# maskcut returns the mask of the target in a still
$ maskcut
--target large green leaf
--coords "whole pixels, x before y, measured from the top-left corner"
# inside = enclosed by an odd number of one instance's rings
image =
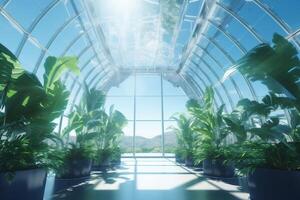
[[[273,41],[274,45],[272,47],[268,44],[261,44],[254,48],[246,54],[243,58],[238,61],[237,66],[238,70],[248,78],[253,81],[257,81],[258,80],[265,84],[270,90],[276,93],[283,94],[296,98],[300,99],[300,90],[297,83],[300,77],[298,69],[300,65],[299,59],[297,55],[298,54],[296,48],[287,40],[282,36],[275,33],[273,37]]]
[[[38,116],[41,109],[41,102],[46,98],[46,94],[44,89],[35,75],[26,72],[15,80],[8,91],[7,100],[5,107],[6,107],[7,118],[8,122],[16,121],[22,118],[30,119]]]
[[[14,81],[24,73],[24,69],[21,69],[20,65],[16,57],[5,47],[0,43],[0,108],[4,107],[4,106],[9,88],[13,85],[13,81]]]
[[[97,88],[93,88],[89,89],[86,83],[84,81],[84,102],[86,105],[87,112],[90,112],[97,109],[102,109],[105,103],[105,98],[106,100],[105,94],[100,90],[95,89]]]
[[[65,70],[70,70],[74,73],[78,75],[80,72],[80,70],[77,64],[78,60],[76,57],[64,57],[56,58],[58,57],[49,56],[46,60],[44,65],[45,69],[44,80],[44,86],[47,91],[49,89],[47,88],[53,89],[54,85],[55,82],[58,81],[62,74]]]

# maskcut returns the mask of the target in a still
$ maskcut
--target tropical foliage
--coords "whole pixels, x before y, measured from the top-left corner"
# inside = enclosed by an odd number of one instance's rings
[[[271,168],[289,170],[300,170],[300,141],[299,126],[300,90],[298,84],[300,75],[299,70],[300,64],[296,48],[288,41],[283,37],[274,33],[273,41],[274,45],[264,44],[259,45],[253,49],[237,63],[237,69],[248,78],[253,81],[260,81],[268,87],[270,93],[263,98],[261,103],[255,101],[245,100],[239,103],[236,110],[227,118],[225,118],[229,130],[238,138],[239,144],[231,149],[229,153],[232,158],[240,169],[248,172],[258,167]],[[280,122],[280,117],[275,113],[281,109],[288,109],[290,116],[290,120],[289,124]],[[250,118],[255,115],[261,117],[261,123],[250,123]],[[243,109],[240,109],[241,104]]]
[[[69,123],[59,136],[63,142],[61,144],[61,149],[64,153],[64,159],[92,159],[92,158],[99,162],[100,158],[106,157],[110,157],[121,152],[119,150],[120,138],[123,134],[122,130],[127,121],[124,115],[120,112],[116,110],[111,106],[107,114],[104,107],[106,97],[103,92],[94,88],[89,89],[84,83],[85,91],[80,104],[69,114]],[[76,143],[67,141],[72,132],[76,134]]]
[[[194,146],[195,134],[193,130],[193,118],[184,114],[180,114],[177,116],[173,116],[172,119],[174,119],[177,123],[177,127],[174,126],[170,127],[172,131],[176,133],[177,139],[177,144],[176,151],[177,155],[183,159],[190,158],[194,157],[193,156],[194,150]]]
[[[77,64],[77,58],[73,57],[64,57],[60,58],[52,57],[47,58],[44,65],[45,71],[43,85],[35,75],[24,70],[18,60],[7,48],[0,44],[0,113],[0,171],[8,172],[12,172],[23,169],[34,168],[40,166],[47,166],[53,164],[51,160],[56,158],[55,150],[49,145],[51,141],[56,141],[57,137],[53,133],[56,126],[55,120],[62,114],[66,107],[68,100],[69,93],[59,79],[65,70],[70,70],[76,74],[80,73]]]
[[[216,112],[213,106],[214,104],[214,93],[212,87],[208,87],[205,92],[203,98],[203,102],[199,103],[195,100],[189,100],[186,105],[188,110],[194,118],[195,121],[193,130],[196,134],[195,144],[195,148],[196,162],[200,162],[205,159],[215,159],[223,157],[223,147],[227,145],[225,140],[228,134],[225,129],[225,124],[223,118],[223,106],[221,106]]]

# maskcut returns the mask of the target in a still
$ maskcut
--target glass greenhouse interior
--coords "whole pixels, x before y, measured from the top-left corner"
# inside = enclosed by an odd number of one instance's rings
[[[214,200],[300,200],[300,62],[299,58],[300,44],[300,0],[0,0],[0,199],[7,200],[23,199],[38,200],[72,199],[89,200],[104,199],[117,200],[158,200],[162,199],[185,200],[191,199]]]

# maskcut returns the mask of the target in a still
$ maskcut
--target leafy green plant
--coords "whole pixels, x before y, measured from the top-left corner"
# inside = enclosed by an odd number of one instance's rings
[[[263,98],[261,103],[253,102],[252,107],[248,105],[244,106],[245,113],[259,114],[263,115],[265,120],[260,126],[250,126],[246,128],[238,125],[244,125],[240,122],[233,124],[237,121],[225,119],[232,132],[239,134],[246,131],[257,139],[249,141],[244,141],[231,149],[229,151],[237,166],[242,170],[250,171],[260,167],[267,168],[289,170],[299,170],[300,165],[299,160],[300,151],[299,144],[299,140],[300,136],[299,131],[300,91],[298,84],[300,75],[299,70],[300,64],[296,48],[288,41],[283,37],[274,33],[273,41],[274,45],[264,44],[259,45],[253,49],[237,63],[237,69],[248,78],[253,81],[260,81],[268,87],[270,93]],[[280,123],[279,117],[271,117],[271,115],[280,109],[288,109],[290,114],[291,121],[289,125]]]
[[[224,106],[222,106],[215,112],[213,105],[214,97],[213,89],[210,87],[208,87],[205,92],[202,103],[199,103],[195,100],[189,100],[187,103],[187,107],[188,111],[192,114],[195,120],[195,124],[193,130],[197,133],[195,141],[195,148],[196,162],[200,163],[203,159],[215,159],[223,157],[223,148],[226,144],[225,138],[228,136],[223,118],[223,110]]]
[[[73,57],[64,57],[62,58],[48,57],[44,65],[45,69],[44,80],[44,84],[41,83],[35,75],[24,70],[17,59],[7,48],[0,44],[0,69],[1,73],[0,84],[0,92],[1,96],[0,103],[0,142],[1,146],[0,151],[0,159],[5,160],[5,164],[0,165],[0,172],[13,172],[17,170],[40,167],[46,167],[52,164],[50,160],[56,158],[52,153],[50,141],[56,141],[57,137],[53,133],[55,126],[54,120],[62,114],[66,107],[69,94],[65,87],[59,80],[60,77],[65,70],[70,70],[77,74],[80,72],[77,66],[77,59]],[[12,157],[12,149],[14,155]]]
[[[94,160],[98,163],[102,159],[116,155],[119,151],[120,139],[123,133],[122,129],[126,125],[127,121],[124,115],[120,112],[116,110],[111,106],[107,114],[104,108],[105,98],[105,94],[101,91],[94,88],[89,89],[84,83],[85,87],[85,91],[80,105],[76,106],[74,111],[69,115],[69,125],[65,128],[60,136],[64,141],[63,145],[67,152],[69,151],[69,148],[75,145],[80,149],[84,150],[87,147],[94,152]],[[73,130],[76,134],[76,143],[70,146],[67,139]],[[85,158],[89,158],[88,154]]]
[[[97,136],[95,142],[97,150],[102,156],[100,156],[96,159],[98,163],[101,163],[102,158],[113,157],[115,156],[120,147],[120,141],[123,134],[123,129],[126,124],[127,124],[127,120],[125,116],[119,111],[114,109],[114,106],[111,106],[108,114],[104,113],[99,125],[95,127],[97,134]],[[105,156],[103,156],[104,153]]]
[[[178,116],[174,116],[171,118],[177,122],[177,127],[171,126],[173,127],[169,127],[176,133],[177,139],[177,144],[176,151],[177,155],[182,156],[184,159],[193,157],[195,134],[195,133],[192,128],[193,128],[193,118],[184,114],[179,114]]]
[[[265,43],[261,44],[249,51],[243,58],[238,61],[237,65],[237,69],[248,78],[253,81],[260,81],[268,87],[270,91],[279,94],[284,94],[289,97],[300,98],[300,91],[299,87],[297,83],[299,79],[300,73],[299,69],[300,63],[299,59],[297,56],[298,53],[295,47],[287,40],[282,36],[275,33],[273,37],[273,47]]]

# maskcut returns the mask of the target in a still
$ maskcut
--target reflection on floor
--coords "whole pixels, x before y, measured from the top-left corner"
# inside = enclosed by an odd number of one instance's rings
[[[194,171],[178,165],[171,159],[163,158],[123,158],[121,167],[113,171],[100,172],[93,172],[91,178],[87,179],[79,179],[72,182],[70,187],[70,181],[65,181],[55,182],[53,177],[48,177],[45,199],[60,200],[58,199],[75,200],[162,200],[244,200],[248,199],[248,194],[240,191],[238,186],[227,184],[221,181],[211,180],[203,177],[200,172]],[[53,195],[51,191],[56,191]]]

